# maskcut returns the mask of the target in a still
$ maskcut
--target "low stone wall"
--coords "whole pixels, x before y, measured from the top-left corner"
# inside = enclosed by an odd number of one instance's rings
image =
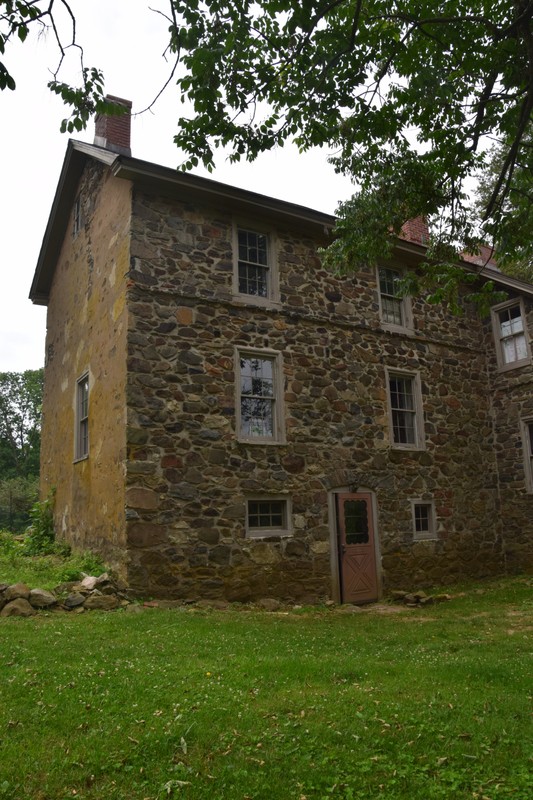
[[[0,583],[0,617],[19,616],[28,617],[34,615],[38,610],[67,611],[79,613],[86,610],[112,610],[130,605],[131,601],[126,586],[112,580],[106,572],[99,577],[89,576],[80,581],[67,582],[60,585],[52,591],[36,588],[31,589],[26,583],[17,583],[10,585]]]
[[[0,582],[0,617],[9,617],[13,616],[28,617],[35,615],[39,610],[82,613],[88,610],[102,610],[107,611],[122,609],[137,612],[149,608],[166,609],[180,607],[193,607],[197,609],[227,610],[233,608],[249,609],[254,607],[261,611],[287,613],[286,609],[300,609],[302,605],[284,604],[274,598],[265,597],[253,604],[237,604],[215,599],[204,599],[194,602],[178,600],[150,600],[139,603],[133,601],[128,589],[121,583],[110,579],[109,574],[105,573],[98,577],[88,576],[79,581],[68,582],[61,584],[52,591],[36,588],[32,589],[25,583],[6,584]],[[411,592],[393,591],[390,598],[392,603],[414,608],[450,600],[451,596],[447,594],[428,595],[422,590]],[[341,612],[352,613],[362,611],[364,607],[351,605],[338,605],[329,599],[324,606]],[[391,605],[374,603],[367,605],[369,609],[381,610],[392,609]]]

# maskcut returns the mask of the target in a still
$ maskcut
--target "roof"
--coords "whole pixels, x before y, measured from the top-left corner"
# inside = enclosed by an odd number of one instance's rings
[[[262,219],[274,222],[282,222],[326,239],[333,229],[336,220],[334,216],[305,207],[181,171],[113,152],[108,149],[70,139],[67,149],[40,252],[29,296],[34,304],[47,305],[55,268],[82,173],[88,160],[95,160],[109,168],[115,177],[128,180],[164,195],[212,204],[224,203],[224,207],[233,212],[250,215],[260,213]],[[481,268],[464,264],[466,269],[479,271],[480,275],[493,281],[500,286],[533,296],[533,286],[518,279],[507,276],[489,266]],[[414,265],[424,257],[425,245],[419,241],[411,241],[403,237],[398,239],[397,250],[408,263]]]
[[[68,146],[46,229],[29,295],[34,304],[47,305],[55,268],[82,173],[87,162],[92,159],[110,168],[111,172],[115,177],[128,180],[174,198],[183,198],[215,204],[223,202],[226,209],[248,215],[260,213],[262,219],[286,223],[304,230],[326,238],[334,227],[335,216],[212,180],[124,155],[117,154],[99,146],[70,140]]]

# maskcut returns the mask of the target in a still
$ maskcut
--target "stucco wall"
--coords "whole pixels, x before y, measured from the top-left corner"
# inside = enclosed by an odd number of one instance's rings
[[[327,493],[339,488],[366,488],[375,494],[383,582],[385,587],[423,585],[497,573],[504,569],[491,401],[484,326],[472,314],[454,318],[420,300],[413,303],[414,333],[408,336],[386,331],[381,324],[375,270],[361,271],[356,277],[340,281],[320,268],[313,241],[285,229],[276,229],[280,283],[280,304],[267,309],[235,300],[232,294],[232,217],[218,209],[202,209],[136,193],[132,229],[128,331],[128,456],[127,481],[129,581],[144,591],[190,598],[204,596],[244,600],[267,595],[299,599],[323,598],[335,593],[335,555]],[[235,428],[235,347],[277,350],[283,358],[283,409],[287,443],[266,445],[239,442]],[[425,448],[415,452],[392,448],[387,409],[386,367],[416,371],[420,376],[425,422]],[[245,536],[245,498],[268,494],[291,498],[294,526],[292,537],[255,541]],[[413,542],[411,498],[433,499],[437,513],[437,538],[433,541]]]
[[[91,163],[82,176],[79,189],[81,199],[82,227],[77,235],[73,235],[73,221],[71,215],[57,265],[48,305],[41,469],[43,495],[52,487],[56,487],[55,519],[58,534],[78,548],[94,547],[116,566],[122,560],[125,543],[124,494],[126,346],[127,318],[125,284],[129,263],[129,230],[131,207],[130,184],[109,177],[99,165]],[[89,375],[89,458],[75,462],[75,414],[77,381],[86,371]]]

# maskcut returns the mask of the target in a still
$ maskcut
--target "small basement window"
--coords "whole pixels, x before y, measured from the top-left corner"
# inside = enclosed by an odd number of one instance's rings
[[[288,535],[291,533],[289,502],[286,498],[256,498],[247,500],[246,517],[246,532],[248,537],[258,537]]]
[[[437,539],[436,533],[435,512],[433,501],[412,500],[413,536],[414,540],[433,539]]]

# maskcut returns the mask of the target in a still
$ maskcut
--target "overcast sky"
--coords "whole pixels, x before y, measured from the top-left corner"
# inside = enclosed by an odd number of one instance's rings
[[[28,294],[68,141],[58,130],[66,109],[60,99],[50,93],[46,85],[56,64],[57,54],[52,35],[48,35],[29,38],[23,45],[17,42],[6,51],[5,62],[18,84],[15,92],[5,91],[0,94],[1,114],[0,136],[1,170],[0,213],[3,286],[0,296],[0,371],[21,371],[43,366],[46,317],[46,308],[31,304]],[[166,0],[73,0],[70,4],[77,18],[77,40],[84,45],[86,66],[96,66],[104,71],[107,92],[132,100],[134,113],[147,106],[167,79],[171,67],[162,57],[166,45],[168,22],[148,7],[166,11]],[[337,201],[348,197],[352,191],[349,182],[336,174],[327,161],[328,152],[320,151],[302,156],[295,150],[285,148],[263,156],[252,164],[229,165],[222,156],[211,178],[331,213],[335,211]],[[172,143],[179,115],[184,112],[176,88],[171,84],[151,112],[132,118],[132,156],[169,166],[178,166],[184,157]],[[75,51],[71,51],[61,75],[65,81],[79,82],[79,61]],[[94,126],[91,122],[87,130],[75,138],[93,142]]]

